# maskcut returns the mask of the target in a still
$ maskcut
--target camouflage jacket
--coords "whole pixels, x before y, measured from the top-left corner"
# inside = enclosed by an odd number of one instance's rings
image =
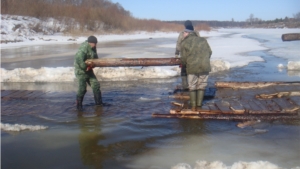
[[[191,32],[181,43],[181,61],[183,65],[186,65],[187,69],[187,74],[203,74],[203,75],[207,74],[211,71],[210,60],[212,53],[211,49],[206,39],[202,37],[198,37],[195,32]]]
[[[76,53],[74,61],[75,73],[76,76],[81,75],[86,75],[93,74],[93,70],[87,71],[86,72],[87,67],[85,63],[86,60],[89,59],[94,59],[98,58],[97,52],[96,48],[91,48],[91,47],[87,41],[83,42],[85,43],[82,43],[77,53]]]
[[[183,33],[183,31],[181,32],[180,33],[177,40],[176,48],[175,55],[179,55],[180,53],[180,45],[184,38]],[[200,35],[198,31],[194,31],[197,35],[198,36],[200,37]]]

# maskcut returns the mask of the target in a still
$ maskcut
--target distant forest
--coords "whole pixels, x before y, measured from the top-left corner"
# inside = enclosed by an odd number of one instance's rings
[[[28,16],[35,17],[42,20],[51,17],[59,21],[67,26],[67,32],[79,33],[82,32],[90,32],[105,33],[109,32],[118,33],[122,33],[132,31],[179,31],[183,30],[183,21],[163,21],[152,19],[139,19],[132,16],[130,12],[126,10],[118,3],[114,3],[109,0],[1,0],[1,14]],[[200,31],[201,30],[209,31],[213,27],[268,27],[271,25],[275,26],[300,27],[299,20],[293,20],[288,18],[271,21],[263,21],[256,18],[252,18],[253,20],[244,22],[226,21],[192,21],[196,30]]]
[[[265,21],[255,17],[254,16],[253,14],[250,14],[249,18],[244,21],[238,22],[233,19],[230,21],[203,21],[197,20],[191,21],[196,25],[203,24],[208,25],[211,27],[217,28],[221,27],[228,28],[232,27],[253,28],[285,28],[283,27],[292,28],[300,28],[300,13],[299,11],[296,15],[295,13],[293,18],[284,17],[286,18],[277,18],[273,20],[269,20]],[[174,23],[181,24],[184,22],[182,21],[166,21],[169,23]]]

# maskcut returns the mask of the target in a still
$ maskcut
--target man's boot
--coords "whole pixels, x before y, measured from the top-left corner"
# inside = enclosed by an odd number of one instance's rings
[[[102,100],[101,91],[100,91],[96,93],[94,93],[94,98],[96,106],[102,106],[103,105]]]
[[[81,97],[77,96],[76,105],[77,103],[77,110],[82,111],[83,109],[82,105],[83,99],[83,97]]]
[[[197,90],[197,98],[196,102],[198,109],[201,109],[204,96],[204,90]]]
[[[196,111],[196,91],[194,90],[195,91],[190,91],[190,101],[191,109],[192,111]]]

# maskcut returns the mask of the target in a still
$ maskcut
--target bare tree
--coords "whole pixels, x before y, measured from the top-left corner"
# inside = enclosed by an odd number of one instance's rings
[[[299,12],[295,14],[294,15],[294,19],[299,20],[300,20],[300,12]]]

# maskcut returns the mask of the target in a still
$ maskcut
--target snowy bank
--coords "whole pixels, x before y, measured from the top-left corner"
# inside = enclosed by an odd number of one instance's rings
[[[1,123],[1,130],[8,131],[12,131],[17,132],[26,130],[33,131],[43,130],[48,128],[48,127],[40,125],[33,125],[17,124],[11,124]]]
[[[190,167],[192,166],[186,163],[180,163],[173,167],[171,168],[174,169],[193,169],[191,168],[198,169],[286,169],[281,167],[280,167],[267,161],[246,162],[242,161],[238,162],[235,162],[232,166],[228,166],[223,163],[224,162],[218,161],[211,162],[203,161],[196,161],[195,167]],[[293,167],[295,168],[290,168],[293,169],[300,169],[300,167]]]
[[[166,78],[175,77],[180,75],[180,70],[179,66],[162,66],[160,67],[150,66],[148,67],[116,67],[118,68],[110,67],[106,67],[100,68],[98,67],[94,68],[94,72],[97,77],[99,81],[123,81],[144,79],[153,78]],[[66,67],[50,68],[44,67],[39,69],[27,68],[18,68],[11,70],[0,69],[1,77],[0,82],[71,82],[75,80],[74,67]],[[229,69],[229,63],[220,60],[211,61],[212,69],[212,73]]]

